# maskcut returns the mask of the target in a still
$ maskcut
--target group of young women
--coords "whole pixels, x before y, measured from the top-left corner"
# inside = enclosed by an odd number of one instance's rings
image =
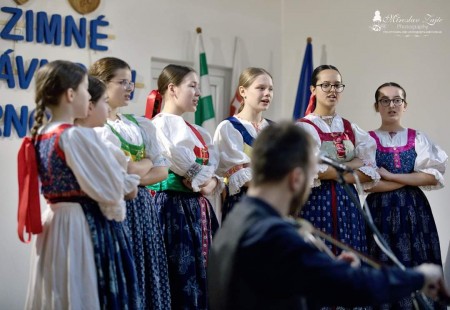
[[[19,167],[26,165],[37,169],[43,194],[49,206],[42,217],[43,232],[38,234],[32,256],[31,270],[26,309],[208,309],[206,269],[213,234],[219,227],[217,217],[206,196],[226,192],[222,210],[222,221],[245,193],[252,176],[250,162],[253,139],[271,122],[261,114],[270,107],[273,96],[272,76],[262,68],[247,68],[242,72],[238,87],[243,102],[238,113],[218,124],[213,140],[204,128],[186,122],[181,116],[187,112],[195,112],[200,95],[198,74],[192,68],[169,64],[161,73],[158,80],[158,92],[163,102],[156,102],[152,119],[119,113],[118,109],[129,104],[134,85],[131,80],[131,68],[122,60],[108,56],[97,61],[86,72],[82,67],[67,61],[53,61],[41,68],[36,78],[36,119],[31,138],[24,141],[23,147],[32,149],[37,157],[19,156]],[[420,188],[432,189],[442,187],[447,155],[421,132],[401,127],[401,118],[406,108],[406,91],[397,83],[387,83],[380,86],[375,93],[375,108],[383,118],[380,128],[369,133],[335,113],[344,85],[337,67],[320,65],[313,73],[311,85],[312,99],[308,115],[297,122],[311,134],[317,146],[317,153],[322,152],[356,170],[365,190],[371,193],[367,199],[376,224],[401,261],[409,267],[425,262],[441,263],[438,238],[429,203]],[[366,233],[364,222],[356,207],[337,179],[337,170],[321,164],[309,200],[301,215],[320,229],[358,250],[388,262]],[[29,182],[20,188],[20,194],[30,200],[28,193],[36,193],[37,182]],[[33,197],[27,214],[35,212],[38,197]],[[30,231],[29,214],[18,220]],[[53,117],[43,125],[44,111],[49,108]],[[355,183],[353,175],[344,175],[346,182]],[[408,299],[401,303],[407,309]]]

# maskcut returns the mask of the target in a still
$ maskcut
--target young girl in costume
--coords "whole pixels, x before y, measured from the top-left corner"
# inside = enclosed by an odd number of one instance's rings
[[[117,138],[113,143],[104,137],[107,135],[109,139],[115,138],[108,135],[108,130],[105,125],[110,112],[110,108],[108,104],[108,98],[106,92],[106,86],[102,81],[92,76],[88,76],[89,84],[88,90],[90,95],[88,114],[86,118],[78,118],[75,120],[75,124],[85,127],[93,128],[99,137],[104,143],[123,169],[127,172],[128,166],[128,159],[118,145],[120,146],[120,142]],[[114,209],[104,210],[104,212],[120,212],[124,218],[126,213],[125,201],[123,201],[122,208],[115,210]],[[131,184],[125,184],[126,189]],[[129,198],[126,194],[125,198]]]
[[[205,129],[187,122],[180,116],[187,112],[195,112],[200,96],[198,74],[190,68],[176,65],[169,65],[163,69],[158,79],[158,89],[163,101],[163,111],[152,119],[158,130],[158,138],[170,163],[169,177],[164,181],[151,187],[156,193],[156,203],[161,208],[160,213],[169,260],[169,267],[172,302],[172,309],[208,309],[208,302],[206,275],[207,258],[213,234],[218,225],[214,212],[209,202],[204,196],[223,190],[223,183],[214,174],[217,162],[216,155],[210,136]]]
[[[375,156],[376,144],[369,134],[336,113],[336,108],[345,86],[342,82],[341,74],[335,66],[323,65],[316,68],[313,73],[310,87],[312,95],[311,105],[308,109],[310,113],[296,123],[307,130],[312,136],[316,144],[316,153],[323,152],[328,156],[354,169],[362,182],[367,182],[364,187],[369,188],[380,178],[376,171]],[[301,215],[319,229],[361,252],[367,253],[367,245],[365,223],[357,207],[345,191],[343,186],[338,182],[338,173],[333,167],[320,163],[318,174],[314,181],[313,187],[308,201],[302,210]],[[355,183],[353,174],[345,174],[344,178],[347,183]],[[358,200],[358,195],[355,188],[351,186],[352,193]],[[330,245],[330,249],[339,255],[339,250]]]
[[[270,121],[262,117],[262,112],[268,109],[273,97],[273,84],[271,75],[264,69],[251,67],[244,70],[241,74],[239,80],[238,91],[241,97],[241,107],[236,115],[230,117],[220,123],[217,128],[214,137],[214,143],[217,148],[220,155],[220,159],[217,172],[220,176],[226,178],[227,188],[227,194],[222,209],[222,221],[225,221],[226,216],[246,192],[248,185],[252,178],[252,172],[249,166],[253,140],[256,138],[260,131],[269,125]]]
[[[140,309],[140,299],[136,282],[135,266],[131,258],[131,248],[123,224],[124,212],[113,212],[122,209],[123,195],[137,192],[138,176],[129,176],[111,155],[92,129],[73,126],[74,119],[86,117],[89,103],[88,78],[86,71],[82,67],[67,61],[53,61],[41,68],[36,76],[36,109],[35,124],[31,131],[32,137],[25,139],[18,156],[19,178],[19,236],[23,242],[24,227],[28,233],[40,233],[37,237],[31,260],[31,272],[25,309]],[[50,207],[44,213],[41,227],[37,174],[41,184],[41,191]],[[51,109],[52,118],[48,124],[42,125],[45,108]],[[123,187],[125,183],[131,184],[128,191]]]
[[[414,267],[424,263],[432,263],[442,265],[439,239],[430,204],[422,190],[442,189],[444,180],[443,175],[445,171],[448,158],[447,154],[438,146],[431,141],[424,133],[410,128],[404,128],[401,123],[402,118],[407,109],[406,94],[405,90],[397,83],[389,82],[382,85],[375,91],[375,110],[380,113],[381,121],[381,127],[369,133],[377,142],[376,159],[379,172],[382,178],[378,184],[367,190],[372,193],[367,196],[367,202],[376,226],[390,246],[394,253],[401,263],[407,267]],[[384,263],[392,264],[385,254],[380,251],[373,238],[369,238],[369,254]],[[405,298],[392,305],[383,305],[382,309],[413,309],[412,298]],[[433,309],[444,309],[446,308],[435,304]]]
[[[127,114],[122,114],[117,110],[129,104],[134,85],[131,79],[131,70],[129,65],[121,59],[107,57],[97,61],[91,66],[89,73],[106,83],[108,100],[110,111],[108,119],[102,138],[116,144],[119,138],[119,146],[129,158],[128,171],[139,175],[141,179],[137,197],[126,202],[127,216],[125,223],[132,242],[132,248],[138,276],[138,285],[142,293],[143,309],[170,309],[170,293],[168,277],[167,257],[157,211],[153,198],[145,186],[164,180],[167,176],[167,167],[168,163],[161,155],[161,151],[156,140],[156,129],[148,119]]]

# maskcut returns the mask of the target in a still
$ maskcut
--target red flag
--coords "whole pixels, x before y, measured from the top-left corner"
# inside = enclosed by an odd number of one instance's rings
[[[237,88],[235,94],[230,103],[230,112],[229,116],[233,116],[233,115],[237,114],[237,113],[242,101],[242,98],[240,94],[238,89]]]
[[[242,97],[240,96],[238,88],[239,80],[240,75],[244,69],[248,67],[249,62],[242,48],[243,43],[242,43],[240,38],[236,37],[235,40],[235,44],[233,60],[232,75],[231,88],[236,90],[231,94],[230,109],[230,115],[228,116],[232,116],[237,113],[242,101]]]

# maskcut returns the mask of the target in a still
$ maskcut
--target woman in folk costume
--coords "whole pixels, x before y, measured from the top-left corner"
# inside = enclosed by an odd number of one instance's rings
[[[214,173],[216,169],[217,160],[211,138],[205,129],[187,122],[182,118],[182,114],[196,111],[200,95],[198,74],[192,69],[187,67],[175,65],[168,65],[163,70],[158,79],[158,91],[162,97],[163,105],[163,110],[153,118],[153,122],[157,129],[159,142],[164,148],[164,155],[170,160],[169,175],[167,179],[151,187],[155,192],[156,202],[160,209],[160,216],[163,227],[166,246],[168,252],[170,281],[172,301],[172,309],[208,309],[208,302],[206,275],[207,258],[213,234],[218,226],[216,217],[210,203],[204,196],[219,192],[223,189],[223,183]]]
[[[341,74],[335,66],[323,65],[316,68],[313,73],[310,86],[312,97],[307,112],[311,112],[303,118],[298,120],[297,124],[307,130],[316,142],[316,153],[321,152],[334,159],[343,163],[356,171],[361,182],[366,182],[363,187],[367,188],[373,185],[380,177],[376,171],[375,156],[376,145],[374,140],[364,131],[354,124],[336,114],[336,108],[345,86],[342,82]],[[364,220],[357,207],[338,181],[338,172],[331,166],[321,164],[308,201],[301,212],[301,216],[310,221],[316,227],[363,253],[367,253],[367,244]],[[355,183],[353,175],[347,173],[344,178],[347,183]],[[339,250],[330,245],[331,250],[338,254]],[[358,197],[355,187],[351,186],[354,195]]]
[[[109,105],[111,110],[103,134],[103,139],[112,143],[120,142],[119,146],[129,158],[128,171],[139,175],[141,180],[136,199],[127,201],[127,217],[125,222],[131,241],[138,278],[138,285],[141,290],[142,296],[143,309],[170,309],[170,293],[168,279],[168,269],[166,252],[157,210],[154,200],[145,186],[159,182],[167,177],[167,168],[168,162],[161,155],[162,151],[156,140],[156,129],[147,118],[118,113],[118,109],[128,105],[130,101],[131,93],[134,89],[134,84],[131,80],[131,70],[128,64],[121,59],[110,57],[97,60],[89,69],[89,73],[103,81],[106,85]]]
[[[366,200],[376,226],[390,246],[397,258],[407,267],[414,267],[424,263],[432,263],[442,265],[439,240],[437,230],[430,205],[422,190],[442,189],[448,156],[440,147],[435,144],[422,132],[409,128],[404,128],[401,124],[401,120],[407,108],[406,91],[397,83],[390,82],[382,85],[375,91],[375,110],[380,113],[381,121],[381,127],[369,133],[377,142],[376,160],[381,178],[377,185],[367,190],[371,193]],[[391,264],[390,260],[381,252],[373,239],[369,237],[369,253],[382,262]],[[394,304],[381,306],[382,309],[413,309],[412,298],[405,298]],[[434,309],[445,309],[445,306],[435,304]]]
[[[89,104],[88,81],[87,72],[80,66],[67,61],[53,61],[42,67],[36,76],[36,115],[31,139],[26,137],[18,155],[19,181],[19,237],[23,241],[24,228],[29,233],[40,233],[37,237],[31,260],[31,272],[25,309],[141,309],[140,298],[136,282],[136,272],[131,256],[131,246],[122,222],[125,216],[123,195],[136,196],[139,179],[138,175],[129,175],[107,151],[105,146],[92,129],[73,126],[74,119],[87,117]],[[40,218],[38,176],[41,184],[41,191],[50,206],[43,214],[43,223]],[[45,108],[51,109],[52,119],[42,127]]]
[[[252,178],[252,172],[249,166],[253,140],[256,138],[260,131],[269,125],[271,121],[262,117],[262,112],[268,109],[273,97],[273,84],[271,75],[264,69],[251,67],[244,70],[241,74],[239,79],[238,92],[241,97],[241,106],[237,114],[228,118],[220,123],[217,128],[214,137],[214,143],[220,153],[220,157],[217,174],[225,178],[227,186],[227,194],[222,209],[222,221],[225,221],[226,216],[246,192],[248,185]]]

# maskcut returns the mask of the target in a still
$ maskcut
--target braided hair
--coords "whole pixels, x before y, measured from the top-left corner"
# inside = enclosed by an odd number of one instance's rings
[[[37,75],[35,85],[35,99],[36,105],[34,125],[31,130],[31,135],[33,139],[36,137],[38,129],[42,126],[44,121],[45,108],[58,105],[61,95],[67,90],[71,88],[75,90],[80,85],[87,73],[83,67],[69,61],[57,60],[48,63],[39,69]]]

